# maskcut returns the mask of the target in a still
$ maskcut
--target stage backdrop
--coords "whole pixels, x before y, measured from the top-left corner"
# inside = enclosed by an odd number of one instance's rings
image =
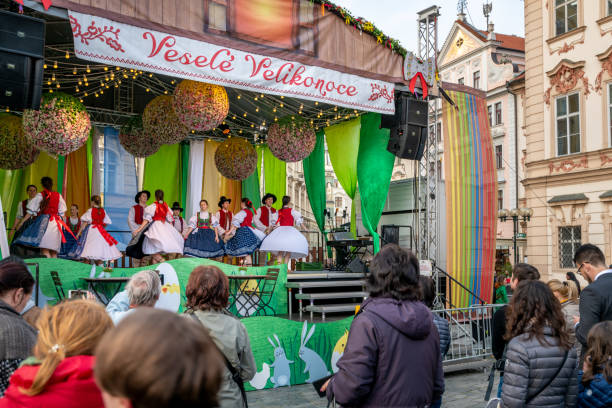
[[[466,87],[454,86],[449,84],[445,88],[456,105],[456,108],[442,98],[443,117],[447,234],[447,272],[488,304],[492,301],[495,254],[496,225],[496,197],[497,191],[496,170],[494,165],[492,140],[488,122],[486,102],[483,92]],[[452,285],[449,299],[453,307],[465,307],[479,302],[475,296],[471,295],[457,285]]]

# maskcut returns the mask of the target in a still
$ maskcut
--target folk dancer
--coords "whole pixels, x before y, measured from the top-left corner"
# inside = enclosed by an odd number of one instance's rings
[[[262,203],[264,205],[258,208],[255,214],[253,222],[256,228],[261,231],[267,234],[270,232],[271,228],[276,222],[278,218],[278,213],[276,209],[271,206],[277,201],[276,195],[268,193],[263,196]]]
[[[177,231],[182,235],[185,230],[185,223],[183,217],[180,215],[182,211],[183,213],[183,208],[181,208],[178,202],[174,202],[172,208],[171,208],[173,215],[173,225]]]
[[[253,227],[252,224],[254,213],[252,206],[252,202],[247,198],[242,198],[241,203],[241,210],[233,217],[231,229],[228,231],[232,238],[228,240],[225,246],[225,251],[227,255],[235,257],[244,257],[244,266],[252,266],[252,261],[251,254],[258,248],[262,240],[266,236],[263,232]]]
[[[66,242],[62,243],[59,255],[57,255],[61,258],[70,259],[79,259],[71,257],[78,251],[78,242],[70,233],[65,235]],[[76,237],[79,232],[81,225],[81,221],[79,217],[79,210],[77,204],[72,204],[70,208],[70,215],[67,219],[66,222],[72,234]]]
[[[90,260],[97,265],[107,261],[112,261],[121,258],[122,254],[116,247],[117,241],[106,231],[105,226],[111,224],[110,218],[101,205],[101,197],[97,195],[91,197],[91,206],[81,218],[82,222],[77,236],[79,243],[79,252],[76,257]]]
[[[217,228],[218,223],[215,217],[208,212],[208,204],[207,200],[200,200],[200,211],[191,217],[189,221],[188,226],[184,234],[185,239],[184,254],[192,257],[209,258],[216,258],[221,257],[225,254],[224,243],[220,240]]]
[[[233,214],[229,209],[232,200],[222,195],[217,206],[221,209],[215,214],[218,224],[217,228],[220,235],[224,242],[227,242],[231,237],[229,231],[231,230]]]
[[[302,233],[299,232],[294,226],[300,226],[303,221],[301,214],[289,206],[290,200],[290,196],[284,196],[282,200],[283,207],[278,211],[279,215],[278,220],[272,232],[266,236],[260,247],[260,252],[269,252],[277,256],[278,260],[283,263],[287,263],[289,268],[291,259],[295,259],[307,257],[309,252],[308,242]]]
[[[148,190],[144,190],[137,193],[135,197],[135,205],[130,208],[128,215],[128,225],[132,233],[142,225],[144,221],[144,210],[151,195],[151,194]],[[146,256],[141,259],[132,258],[134,267],[145,266],[149,264],[150,258]]]
[[[27,226],[14,242],[15,244],[37,248],[40,248],[42,255],[51,258],[56,258],[61,246],[62,242],[65,242],[64,232],[72,233],[62,218],[67,208],[63,197],[58,192],[52,191],[53,185],[53,180],[48,177],[43,177],[41,181],[43,188],[42,193],[38,193],[27,205],[27,213],[20,222],[17,228],[18,229],[30,219],[38,214],[34,222]]]
[[[183,254],[184,244],[184,237],[172,226],[173,218],[171,210],[164,201],[164,192],[159,189],[155,191],[155,202],[144,209],[144,222],[133,233],[134,238],[143,231],[145,227],[149,226],[144,233],[144,238],[140,243],[142,246],[142,252],[147,255],[153,255],[153,263],[161,263],[164,259],[162,254]]]
[[[37,192],[37,187],[34,185],[27,185],[26,191],[28,198],[21,201],[18,207],[16,217],[13,226],[11,230],[11,234],[13,237],[17,230],[17,226],[21,219],[23,219],[27,213],[27,204],[36,196]]]

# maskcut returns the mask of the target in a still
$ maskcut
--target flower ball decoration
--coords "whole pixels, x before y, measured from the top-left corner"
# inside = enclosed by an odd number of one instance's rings
[[[236,137],[231,137],[219,145],[215,153],[215,163],[218,170],[224,177],[235,180],[243,180],[249,177],[255,170],[257,166],[257,154],[254,147],[244,138]]]
[[[169,95],[159,95],[149,102],[145,108],[142,117],[143,129],[150,134],[155,135],[159,143],[171,145],[181,142],[187,137],[189,130],[177,117],[173,109],[172,103],[173,97]]]
[[[229,102],[226,90],[222,86],[189,80],[184,80],[177,85],[174,91],[173,107],[176,114],[180,121],[186,125],[189,129],[200,131],[208,131],[217,127],[225,118],[229,111]]]
[[[23,168],[34,162],[39,154],[39,150],[30,143],[26,137],[23,131],[22,119],[16,115],[0,113],[0,169],[14,170]]]
[[[286,162],[297,162],[302,160],[309,156],[314,149],[316,142],[316,134],[312,127],[307,121],[302,118],[296,118],[286,117],[271,125],[268,131],[267,140],[268,145],[273,155],[279,159]]]
[[[119,135],[119,140],[121,145],[124,149],[135,157],[143,158],[151,155],[158,151],[161,146],[161,144],[152,133],[146,132],[143,128],[141,116],[136,116],[131,118],[126,124],[122,126]]]
[[[23,129],[29,141],[39,149],[47,152],[53,156],[65,156],[77,150],[85,144],[88,138],[91,127],[90,117],[82,103],[71,95],[58,92],[51,94],[43,94],[40,110],[25,110],[23,117]]]

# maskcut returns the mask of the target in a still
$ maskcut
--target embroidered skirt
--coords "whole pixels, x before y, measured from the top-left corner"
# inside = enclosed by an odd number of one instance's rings
[[[89,225],[84,228],[82,233],[77,241],[71,234],[65,234],[66,243],[62,243],[60,252],[57,256],[64,259],[78,260],[81,258],[81,254],[89,231]]]
[[[184,254],[190,256],[204,258],[213,258],[223,256],[225,252],[223,241],[219,237],[219,243],[215,242],[215,235],[214,230],[207,228],[197,228],[194,232],[190,233],[185,242],[184,249]]]
[[[249,227],[241,227],[236,230],[235,234],[225,245],[225,253],[230,256],[239,257],[249,255],[255,251],[260,245],[261,241]]]

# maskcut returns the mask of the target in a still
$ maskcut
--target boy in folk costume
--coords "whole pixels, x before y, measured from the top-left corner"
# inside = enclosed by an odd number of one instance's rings
[[[76,252],[78,247],[78,242],[73,236],[69,234],[65,234],[66,242],[62,243],[60,252],[58,256],[61,258],[73,259],[72,254]],[[81,220],[79,217],[79,209],[77,204],[72,204],[70,208],[70,216],[66,218],[66,223],[74,236],[76,237],[80,229],[81,225]]]
[[[278,218],[278,213],[276,209],[271,206],[277,201],[276,195],[268,193],[263,196],[262,203],[264,205],[258,208],[255,214],[253,222],[256,228],[261,231],[265,232],[266,234],[270,232],[271,226],[275,225]]]
[[[183,208],[181,208],[178,202],[174,202],[172,207],[171,209],[173,213],[173,225],[178,232],[182,234],[186,228],[185,222],[183,218],[180,214],[183,212]]]
[[[132,233],[140,227],[144,221],[144,210],[151,195],[150,191],[144,190],[137,193],[135,197],[135,205],[130,208],[128,216],[128,225]],[[148,265],[150,260],[148,256],[141,259],[132,258],[134,267],[144,266]]]
[[[230,232],[232,225],[232,221],[233,213],[228,209],[231,203],[231,199],[221,196],[218,205],[220,209],[215,215],[216,219],[218,222],[217,229],[219,234],[226,243],[232,236]]]
[[[37,192],[37,187],[34,185],[27,185],[26,191],[28,198],[27,198],[20,202],[12,230],[10,235],[14,235],[16,231],[16,228],[21,219],[23,219],[27,213],[27,206],[30,201],[36,196]]]

